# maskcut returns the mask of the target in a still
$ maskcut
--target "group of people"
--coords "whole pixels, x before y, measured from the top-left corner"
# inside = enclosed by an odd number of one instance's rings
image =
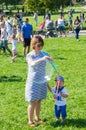
[[[6,50],[10,53],[12,61],[11,59],[11,62],[14,62],[16,57],[17,57],[18,53],[17,48],[17,43],[19,42],[23,43],[23,54],[25,57],[28,52],[29,52],[30,48],[30,42],[33,31],[33,27],[30,23],[29,25],[29,20],[27,17],[24,22],[22,19],[23,18],[16,15],[13,15],[12,19],[11,20],[9,16],[7,16],[4,20],[2,15],[1,17],[0,15],[0,50],[3,50],[4,54],[6,54]],[[12,47],[12,49],[11,51],[8,45],[11,43]]]
[[[0,49],[3,49],[4,53],[6,53],[6,49],[8,51],[12,57],[12,59],[16,59],[15,58],[18,54],[16,47],[19,40],[20,41],[23,43],[23,49],[24,47],[23,51],[24,57],[29,52],[30,48],[30,44],[31,38],[33,34],[33,25],[31,24],[29,24],[29,19],[26,18],[24,21],[22,18],[21,12],[20,14],[14,15],[13,16],[11,20],[9,16],[7,16],[4,20],[2,15],[1,17],[0,15]],[[47,10],[44,16],[44,19],[42,23],[40,23],[40,27],[37,30],[38,34],[40,34],[45,28],[47,32],[48,31],[50,30],[50,31],[55,29],[58,32],[56,33],[60,32],[60,35],[61,37],[63,33],[66,37],[67,35],[65,34],[67,34],[65,30],[65,22],[64,13],[62,13],[61,11],[60,16],[54,23],[52,19],[51,20],[51,15]],[[68,13],[68,22],[69,30],[68,30],[69,32],[72,27],[72,31],[75,32],[75,36],[78,42],[79,38],[80,27],[81,28],[83,28],[83,24],[85,20],[85,16],[83,10],[80,14],[80,19],[79,16],[76,16],[75,20],[73,22],[73,14],[70,10]],[[36,26],[38,26],[38,11],[34,13],[34,18]],[[9,42],[13,43],[12,45],[12,51],[9,49],[8,44],[9,43],[11,43]],[[15,42],[13,42],[14,40],[14,39],[12,41],[12,37],[13,38],[15,37]],[[14,60],[11,61],[14,62]],[[13,55],[17,55],[15,56]]]
[[[53,30],[55,30],[58,35],[58,36],[62,36],[63,33],[66,37],[67,36],[67,32],[68,34],[71,29],[73,33],[75,33],[76,40],[78,41],[79,39],[79,33],[80,29],[83,29],[84,28],[85,16],[84,12],[82,11],[80,14],[80,16],[76,16],[76,17],[73,21],[73,13],[70,9],[70,11],[68,11],[68,20],[65,20],[65,17],[63,12],[60,12],[60,15],[58,19],[54,21],[51,19],[51,16],[47,11],[46,14],[44,18],[46,18],[44,20],[40,25],[40,26],[37,31],[39,33],[37,34],[43,33],[43,30],[50,30],[48,29]],[[66,31],[65,26],[68,26],[68,31]],[[60,34],[57,33],[60,32]]]

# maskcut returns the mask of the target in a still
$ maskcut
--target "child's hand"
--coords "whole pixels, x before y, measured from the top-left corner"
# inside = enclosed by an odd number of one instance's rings
[[[59,95],[65,98],[69,96],[66,94],[62,94],[62,93]]]

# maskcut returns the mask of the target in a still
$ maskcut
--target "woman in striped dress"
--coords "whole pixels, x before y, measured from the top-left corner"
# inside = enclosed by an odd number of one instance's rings
[[[35,122],[39,122],[41,123],[44,121],[40,119],[40,111],[41,103],[42,99],[45,99],[47,94],[47,89],[48,85],[47,81],[44,81],[45,69],[46,64],[46,60],[48,59],[52,60],[52,58],[48,56],[44,56],[42,52],[40,51],[43,49],[44,43],[43,39],[39,36],[34,36],[31,41],[31,46],[33,50],[29,53],[28,53],[26,58],[28,65],[28,74],[26,83],[25,94],[25,100],[29,102],[30,102],[28,108],[28,125],[33,126],[35,126],[35,124],[33,120],[33,115],[34,117]]]

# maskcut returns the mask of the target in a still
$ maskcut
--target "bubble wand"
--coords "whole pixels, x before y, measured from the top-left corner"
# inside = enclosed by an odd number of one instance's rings
[[[58,70],[58,69],[56,64],[51,60],[49,60],[50,63],[54,69],[57,74]],[[44,56],[49,56],[49,54],[45,52],[41,51]]]

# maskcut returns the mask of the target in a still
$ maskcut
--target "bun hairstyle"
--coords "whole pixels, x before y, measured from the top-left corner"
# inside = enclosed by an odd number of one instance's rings
[[[32,37],[31,42],[31,48],[34,49],[35,49],[36,44],[38,44],[38,43],[42,45],[40,46],[44,46],[44,42],[41,36],[36,35]]]

